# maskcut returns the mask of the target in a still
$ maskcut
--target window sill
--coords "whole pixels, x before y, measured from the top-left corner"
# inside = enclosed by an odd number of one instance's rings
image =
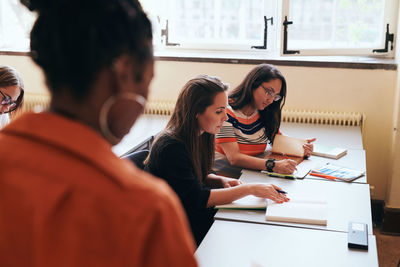
[[[157,51],[155,54],[155,59],[159,61],[169,61],[192,62],[213,63],[236,64],[256,64],[267,63],[279,66],[309,67],[330,68],[368,69],[397,70],[397,63],[395,59],[377,57],[345,56],[289,56],[285,57],[281,56],[266,56],[259,53],[248,54],[250,53],[208,52],[176,51]],[[0,55],[6,55],[29,56],[30,52],[22,52],[0,51]]]
[[[260,53],[246,53],[212,52],[208,52],[176,51],[155,51],[155,59],[161,61],[201,62],[208,63],[241,64],[256,64],[267,63],[279,66],[311,67],[328,68],[339,68],[362,69],[374,69],[397,70],[397,63],[395,59],[378,57],[356,56],[266,56]]]

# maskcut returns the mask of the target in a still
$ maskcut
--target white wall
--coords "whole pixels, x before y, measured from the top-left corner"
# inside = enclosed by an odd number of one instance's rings
[[[376,199],[385,199],[388,191],[387,187],[388,177],[391,173],[392,168],[390,151],[392,147],[394,100],[397,87],[397,71],[324,68],[298,67],[278,67],[287,78],[288,88],[288,96],[286,104],[286,108],[299,108],[312,110],[335,111],[351,111],[362,112],[366,114],[366,123],[363,134],[364,148],[367,152],[367,164],[368,182],[375,187],[372,197]],[[180,62],[157,61],[155,66],[156,70],[155,77],[151,85],[150,99],[175,100],[180,90],[186,81],[199,74],[208,74],[218,76],[225,82],[229,83],[232,87],[236,86],[252,67],[253,65]],[[45,92],[44,80],[40,70],[32,62],[28,57],[18,56],[0,56],[0,64],[10,65],[18,69],[24,79],[27,92]],[[394,193],[400,196],[400,189],[396,188]]]

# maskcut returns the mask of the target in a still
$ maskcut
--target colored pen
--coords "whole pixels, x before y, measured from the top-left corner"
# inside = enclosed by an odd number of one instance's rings
[[[331,180],[334,180],[338,178],[333,176],[317,173],[313,172],[311,172],[308,174],[314,176],[324,178]]]
[[[266,174],[271,177],[281,178],[290,179],[295,179],[296,177],[296,176],[288,174],[283,174],[271,172],[269,172],[262,170],[261,172]]]

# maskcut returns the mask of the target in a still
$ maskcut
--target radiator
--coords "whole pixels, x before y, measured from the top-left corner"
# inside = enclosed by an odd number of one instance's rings
[[[336,125],[351,126],[358,126],[362,127],[365,119],[365,115],[359,112],[316,111],[312,110],[288,109],[284,109],[282,113],[282,122],[302,123]],[[50,99],[48,95],[42,94],[25,94],[23,107],[12,116],[15,117],[24,112],[28,111],[35,112],[39,112],[48,108]],[[155,100],[149,100],[146,106],[144,113],[154,115],[171,115],[175,106],[175,101]]]
[[[362,113],[358,112],[317,111],[311,110],[284,109],[282,113],[282,122],[300,123],[321,124],[333,125],[354,126],[358,126],[362,127],[365,117]],[[171,115],[175,106],[175,102],[171,101],[160,101],[149,101],[147,105],[144,114],[160,115]]]

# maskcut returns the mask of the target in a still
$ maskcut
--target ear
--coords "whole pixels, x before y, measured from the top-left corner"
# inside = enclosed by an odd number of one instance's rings
[[[133,67],[132,60],[128,55],[124,54],[123,54],[117,58],[113,63],[112,69],[115,77],[115,80],[117,84],[117,88],[114,89],[118,92],[125,91],[128,87],[126,86],[131,86],[133,71]]]

